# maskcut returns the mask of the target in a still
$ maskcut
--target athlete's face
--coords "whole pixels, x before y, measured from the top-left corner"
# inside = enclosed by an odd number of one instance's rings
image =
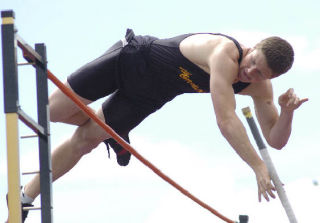
[[[243,82],[257,82],[272,78],[272,72],[270,68],[268,67],[267,62],[264,55],[261,51],[256,49],[253,49],[249,51],[249,52],[243,59],[240,65],[238,76],[239,80]]]

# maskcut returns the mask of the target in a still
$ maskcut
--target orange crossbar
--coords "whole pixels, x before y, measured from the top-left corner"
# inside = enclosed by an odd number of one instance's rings
[[[160,177],[167,182],[177,189],[183,194],[188,197],[192,200],[218,217],[226,222],[231,223],[236,223],[224,216],[214,209],[207,204],[203,202],[189,192],[174,181],[163,173],[156,167],[142,156],[129,144],[124,140],[110,127],[97,117],[94,113],[88,106],[81,102],[73,92],[68,88],[58,79],[54,76],[50,70],[48,70],[48,78],[64,93],[71,99],[91,118],[98,124],[113,138],[122,146],[128,151],[145,165],[148,167]]]

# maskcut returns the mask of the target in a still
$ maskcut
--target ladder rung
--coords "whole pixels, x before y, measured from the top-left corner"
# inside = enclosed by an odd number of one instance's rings
[[[41,172],[39,171],[32,171],[30,172],[23,172],[22,175],[24,175],[37,174]]]
[[[34,210],[41,210],[41,207],[23,207],[23,210],[27,211]]]
[[[28,62],[24,63],[20,63],[16,64],[19,66],[30,65],[35,65],[35,63],[33,62]]]
[[[23,139],[28,138],[33,138],[38,137],[37,133],[36,135],[28,135],[22,136],[19,138]]]

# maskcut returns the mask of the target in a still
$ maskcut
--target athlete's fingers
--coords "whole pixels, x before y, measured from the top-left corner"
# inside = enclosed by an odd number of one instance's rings
[[[267,191],[270,197],[272,197],[274,200],[276,198],[275,194],[272,192],[276,190],[273,188],[270,189],[267,190]]]
[[[258,201],[261,202],[261,192],[259,188],[258,193]]]
[[[289,97],[289,101],[288,99],[286,106],[288,106],[293,103],[295,102],[293,101],[295,101],[297,97],[296,94],[292,93]]]
[[[309,100],[308,98],[304,98],[300,100],[300,105],[304,103]]]
[[[269,198],[267,192],[265,191],[262,193],[265,199],[269,202]]]

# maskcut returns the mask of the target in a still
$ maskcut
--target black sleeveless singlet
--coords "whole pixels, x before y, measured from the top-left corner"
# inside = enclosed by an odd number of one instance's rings
[[[161,72],[160,76],[161,75],[166,77],[171,76],[168,80],[174,81],[172,79],[178,79],[181,83],[180,87],[181,93],[206,93],[210,92],[210,85],[209,87],[210,79],[210,75],[206,72],[183,56],[179,48],[180,43],[186,38],[193,35],[198,34],[203,34],[205,33],[193,33],[191,34],[187,34],[181,35],[171,38],[154,40],[150,47],[150,65],[153,72],[157,73]],[[238,63],[240,64],[242,58],[243,52],[241,47],[237,40],[229,36],[223,34],[217,33],[207,33],[205,34],[219,35],[226,37],[234,42],[239,52],[239,58]],[[249,85],[251,83],[245,83],[240,81],[233,84],[234,93],[238,93]]]

